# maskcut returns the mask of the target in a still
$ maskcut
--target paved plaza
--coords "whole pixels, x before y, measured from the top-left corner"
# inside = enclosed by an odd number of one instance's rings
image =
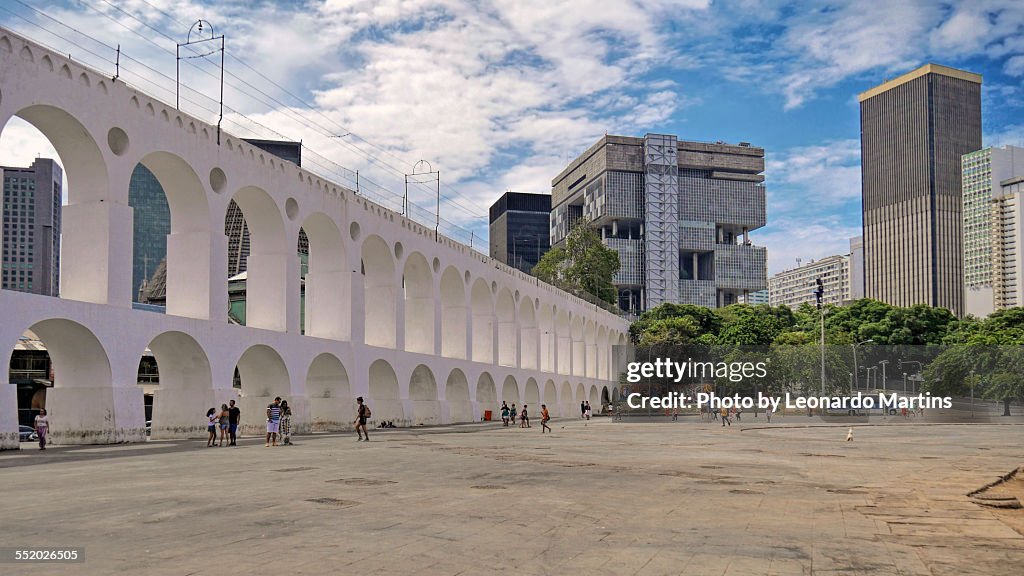
[[[845,442],[847,427],[806,427],[798,416],[766,427],[702,424],[692,417],[676,423],[555,420],[553,435],[492,424],[377,432],[370,443],[356,443],[354,434],[296,437],[296,446],[269,448],[251,438],[236,448],[206,448],[202,440],[87,447],[0,453],[6,500],[0,526],[7,547],[83,547],[84,564],[0,566],[3,574],[346,574],[692,574],[696,575],[827,574],[916,575],[1019,574],[1024,558],[1019,510],[999,512],[971,503],[965,494],[1024,464],[1020,425],[897,425],[856,427],[854,442]]]

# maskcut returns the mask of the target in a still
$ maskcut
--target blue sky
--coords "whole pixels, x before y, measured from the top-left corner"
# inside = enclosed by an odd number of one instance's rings
[[[416,160],[426,159],[443,174],[443,217],[486,235],[486,207],[504,190],[544,192],[564,164],[607,132],[632,135],[664,131],[688,139],[750,143],[767,148],[768,226],[754,233],[754,242],[768,246],[770,272],[846,250],[848,238],[861,230],[857,92],[930,61],[983,73],[983,126],[985,145],[1024,144],[1024,1],[943,2],[922,0],[840,2],[747,0],[628,0],[471,2],[463,0],[336,0],[274,3],[143,0],[21,1],[94,38],[89,39],[13,0],[0,6],[0,22],[105,71],[114,46],[165,75],[161,77],[132,60],[123,60],[123,79],[166,100],[173,100],[174,43],[195,19],[204,18],[228,36],[228,51],[250,67],[228,58],[228,130],[244,136],[300,138],[314,153],[303,158],[311,170],[344,177],[343,166],[400,195],[402,176]],[[210,120],[216,67],[197,59],[200,69],[182,69],[190,91],[184,109]],[[47,150],[37,134],[15,120],[0,138],[0,162],[21,162]],[[432,192],[415,188],[412,200],[431,208]]]

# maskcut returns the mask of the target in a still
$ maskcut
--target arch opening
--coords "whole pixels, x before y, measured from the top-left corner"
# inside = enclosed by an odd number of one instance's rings
[[[240,434],[263,436],[266,432],[266,409],[278,395],[292,405],[290,377],[283,359],[274,349],[267,345],[257,344],[246,349],[236,364],[236,372],[238,379],[239,397],[239,406],[241,411]]]
[[[543,402],[549,410],[549,414],[554,415],[560,415],[560,407],[557,398],[557,390],[555,384],[552,380],[548,380],[544,385]]]
[[[561,386],[560,413],[563,417],[572,416],[578,412],[578,407],[574,405],[574,400],[572,386],[568,381],[564,381]]]
[[[219,410],[232,399],[238,401],[237,392],[233,387],[214,391],[210,362],[204,350],[194,338],[182,332],[170,331],[159,335],[152,340],[147,348],[150,354],[142,353],[137,380],[144,393],[151,398],[151,413],[146,416],[150,423],[151,439],[201,437],[207,432],[201,418],[211,406]]]
[[[409,385],[409,398],[412,404],[412,425],[433,425],[441,423],[441,411],[436,380],[430,368],[420,363],[412,372]]]
[[[362,245],[362,259],[364,294],[364,318],[365,344],[394,349],[396,345],[396,303],[397,291],[395,275],[395,264],[389,247],[383,239],[375,235],[366,237]]]
[[[478,379],[476,387],[476,402],[480,412],[484,410],[499,410],[498,399],[495,382],[491,375],[487,372],[483,372]]]
[[[504,379],[501,390],[501,400],[509,405],[515,404],[521,407],[522,401],[516,380],[511,374]]]
[[[569,316],[564,310],[559,310],[556,317],[555,324],[555,333],[557,340],[556,368],[558,374],[567,375],[571,375],[572,357],[572,342],[570,333]]]
[[[454,267],[449,266],[443,271],[440,284],[441,298],[441,354],[447,358],[467,359],[467,311],[465,285],[461,275]]]
[[[382,422],[391,422],[396,426],[407,426],[409,422],[399,395],[399,386],[397,376],[393,368],[386,360],[379,359],[372,363],[369,369],[368,392],[368,398],[365,399],[370,408],[372,413],[370,425]]]
[[[534,370],[539,369],[538,329],[536,315],[532,299],[524,297],[520,302],[520,328],[518,332],[520,339],[520,365],[523,369]]]
[[[470,397],[468,380],[465,374],[459,369],[453,369],[446,380],[445,389],[445,398],[448,408],[448,423],[474,422],[473,406]]]
[[[302,268],[302,324],[306,335],[337,340],[349,340],[351,335],[351,279],[347,253],[341,231],[330,217],[320,212],[310,215],[305,219],[300,230],[297,250]]]
[[[529,407],[529,411],[533,418],[539,418],[541,401],[539,385],[534,378],[528,378],[525,388],[523,401],[525,406]]]
[[[473,284],[471,292],[472,322],[472,360],[476,362],[494,363],[493,347],[494,333],[493,309],[490,289],[484,281],[478,278]]]
[[[434,354],[434,316],[435,310],[433,294],[433,278],[431,269],[425,257],[417,251],[407,257],[402,276],[404,297],[405,347],[406,351],[428,354]]]
[[[240,211],[236,214],[229,209],[225,216],[225,234],[230,238],[237,236],[243,243],[245,239],[244,231],[248,230],[249,243],[247,256],[237,266],[238,273],[228,280],[229,319],[240,324],[258,328],[280,331],[287,330],[287,300],[289,260],[295,257],[287,247],[284,223],[280,210],[273,199],[265,190],[252,186],[247,186],[237,191],[232,199]],[[238,230],[238,219],[242,219],[244,229]],[[229,273],[233,270],[229,261]],[[239,253],[245,254],[244,246]]]
[[[510,290],[504,288],[499,291],[496,304],[498,359],[498,364],[504,366],[517,366],[518,339],[519,335],[516,328],[515,313],[515,304]]]
[[[306,393],[309,401],[312,431],[331,431],[352,430],[355,417],[355,407],[347,371],[341,361],[331,353],[320,353],[311,363],[306,376]]]

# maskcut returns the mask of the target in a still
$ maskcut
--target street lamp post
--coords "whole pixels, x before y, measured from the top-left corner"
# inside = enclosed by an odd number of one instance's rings
[[[974,407],[974,393],[976,381],[975,372],[972,368],[971,375],[971,416],[972,420],[975,416]]]
[[[859,387],[859,376],[857,362],[857,348],[863,344],[872,343],[874,339],[869,339],[858,343],[852,344],[853,349],[854,371],[854,381],[858,389]]]
[[[820,338],[821,356],[821,394],[825,395],[825,381],[826,377],[825,364],[825,320],[824,322],[825,311],[823,303],[824,288],[822,279],[820,277],[816,279],[816,287],[815,294],[817,302],[817,306],[820,312],[820,316],[821,334]]]
[[[887,360],[883,360],[878,363],[882,368],[882,375],[883,393],[886,389],[886,366],[889,361]]]

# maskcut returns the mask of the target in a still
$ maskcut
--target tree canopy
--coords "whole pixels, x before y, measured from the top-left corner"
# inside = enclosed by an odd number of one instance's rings
[[[606,302],[617,303],[619,293],[612,282],[620,267],[618,252],[603,245],[600,236],[584,222],[580,221],[572,229],[567,236],[563,247],[554,248],[545,253],[532,272],[538,279],[576,294],[584,293],[593,295]]]

